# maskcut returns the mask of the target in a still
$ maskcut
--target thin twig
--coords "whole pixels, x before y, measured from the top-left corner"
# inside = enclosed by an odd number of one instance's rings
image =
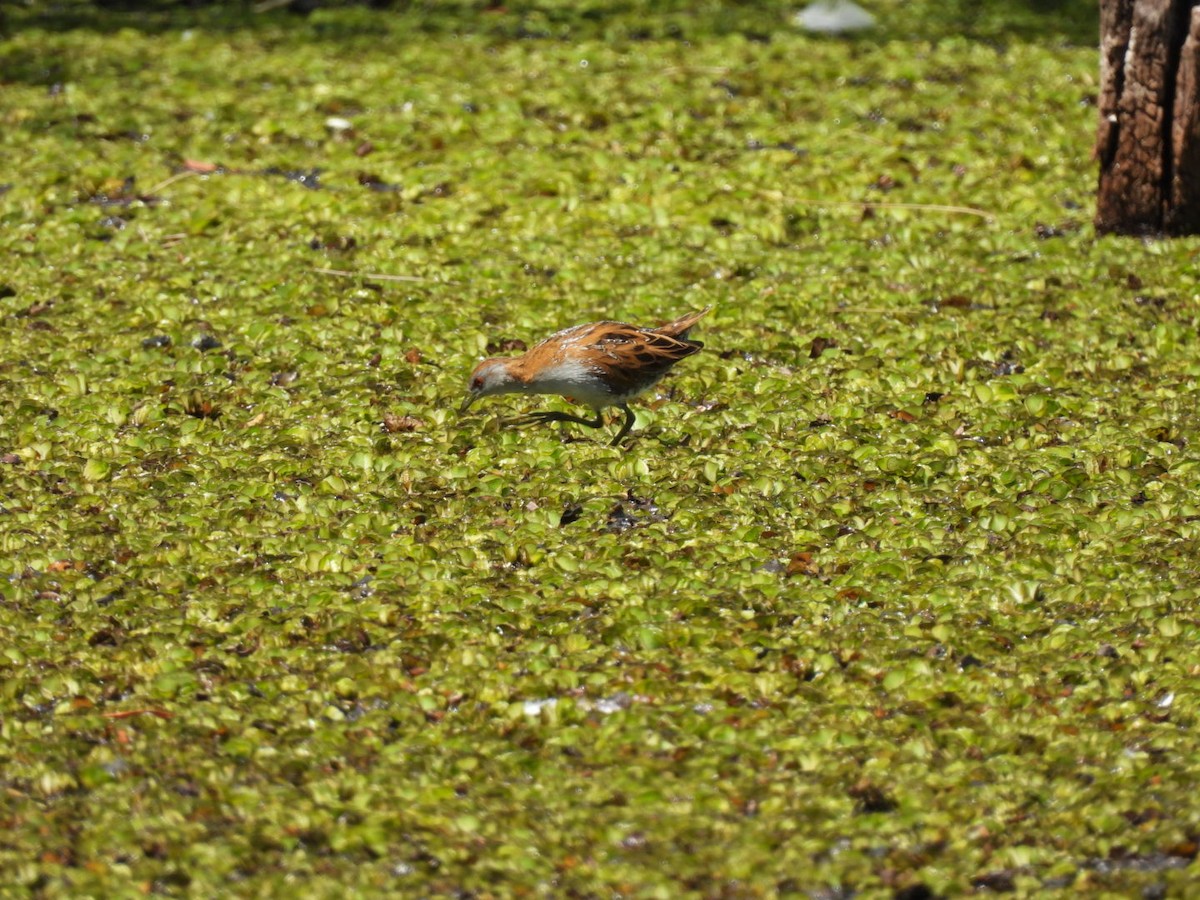
[[[701,72],[713,74],[723,74],[731,71],[731,67],[725,66],[673,66],[660,70],[660,74],[669,75],[680,73],[697,73]]]
[[[852,206],[876,208],[906,209],[910,210],[966,214],[980,217],[990,222],[995,220],[996,216],[992,213],[978,208],[951,205],[874,201],[826,200],[788,200],[787,202],[798,205],[819,206]]]
[[[393,275],[378,273],[366,273],[318,267],[313,269],[315,273],[333,276],[362,278],[382,281],[422,283],[434,280],[422,276],[400,275]],[[438,283],[453,284],[451,280]]]
[[[135,709],[101,713],[102,718],[115,719],[124,719],[142,715],[151,715],[161,719],[170,719],[174,718],[174,713],[162,709],[148,708]]]
[[[152,196],[162,189],[178,181],[196,174],[195,172],[189,170],[185,170],[176,173],[161,182],[150,189],[147,196]]]

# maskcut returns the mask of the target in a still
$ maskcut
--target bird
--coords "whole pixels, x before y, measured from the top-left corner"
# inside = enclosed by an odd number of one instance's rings
[[[603,321],[570,327],[547,337],[519,358],[486,358],[473,369],[468,382],[468,394],[460,408],[461,415],[480,397],[510,393],[559,395],[592,408],[596,415],[594,420],[558,411],[532,412],[511,422],[517,426],[534,423],[569,422],[596,429],[604,426],[603,409],[614,405],[624,413],[624,422],[609,446],[617,446],[636,422],[627,402],[654,386],[677,362],[700,351],[704,345],[687,337],[691,328],[712,309],[711,305],[658,327],[643,327],[616,321]]]

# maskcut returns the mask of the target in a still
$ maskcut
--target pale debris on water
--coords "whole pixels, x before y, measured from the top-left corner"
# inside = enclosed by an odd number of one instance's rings
[[[609,715],[630,708],[636,698],[621,691],[611,697],[595,699],[580,697],[575,699],[575,704],[578,709],[585,711],[593,711],[603,715]],[[522,707],[524,714],[529,717],[537,717],[545,710],[552,710],[558,705],[558,698],[551,697],[524,701]]]
[[[558,702],[557,698],[543,698],[545,699],[528,700],[523,703],[523,711],[526,716],[533,717],[537,716],[545,709],[552,709],[556,706]]]
[[[794,19],[797,25],[807,31],[824,34],[837,34],[871,28],[875,22],[875,17],[869,12],[850,0],[819,0],[797,13]]]

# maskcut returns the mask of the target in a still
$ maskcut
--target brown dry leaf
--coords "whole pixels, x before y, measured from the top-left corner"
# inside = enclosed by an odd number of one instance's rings
[[[910,423],[916,421],[916,416],[904,410],[897,409],[899,410],[894,410],[889,413],[890,417],[906,423]]]
[[[885,813],[894,811],[899,805],[885,788],[863,778],[850,787],[847,793],[855,801],[858,813]]]
[[[214,420],[220,417],[221,413],[219,404],[206,398],[198,391],[193,391],[184,403],[184,412],[190,416],[196,418]]]
[[[840,345],[834,339],[822,336],[817,336],[810,341],[809,354],[810,359],[818,359],[827,349],[836,348]]]
[[[385,413],[383,421],[383,428],[388,433],[411,432],[423,427],[424,425],[423,421],[416,417],[408,415],[401,416],[394,413]]]
[[[214,172],[221,168],[217,164],[208,162],[189,159],[185,159],[183,163],[183,170],[200,174],[209,174]]]
[[[422,360],[422,355],[420,351],[414,348],[408,351],[404,357],[407,362],[414,365],[419,364]]]
[[[788,577],[800,574],[812,576],[818,574],[818,568],[813,559],[813,554],[809,552],[798,552],[792,556],[787,566],[786,573]]]
[[[1169,856],[1184,858],[1195,858],[1200,852],[1200,847],[1195,840],[1187,840],[1170,847],[1167,852]]]

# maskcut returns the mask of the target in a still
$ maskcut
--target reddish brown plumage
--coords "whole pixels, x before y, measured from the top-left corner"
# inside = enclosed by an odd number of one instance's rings
[[[595,422],[560,413],[533,413],[537,421],[571,421],[596,427],[603,423],[599,413],[604,407],[615,405],[626,412],[626,421],[614,443],[627,433],[634,419],[625,402],[655,385],[675,363],[699,351],[704,344],[688,339],[687,333],[711,309],[705,308],[653,329],[612,321],[577,326],[555,333],[533,347],[522,357],[484,360],[473,371],[464,410],[478,397],[500,393],[559,394],[592,407],[598,414]]]

